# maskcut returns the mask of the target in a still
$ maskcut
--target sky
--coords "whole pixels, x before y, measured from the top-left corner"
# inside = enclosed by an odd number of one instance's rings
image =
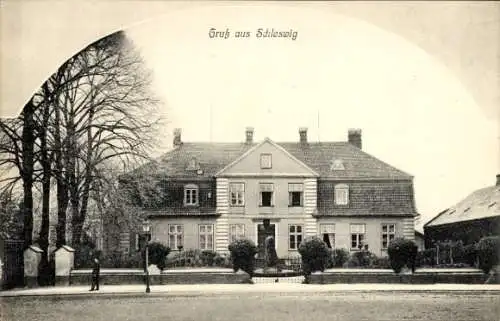
[[[183,141],[244,141],[245,126],[254,127],[256,141],[268,137],[275,141],[297,141],[299,127],[307,127],[310,141],[346,141],[348,128],[362,128],[363,149],[374,156],[414,176],[417,209],[425,222],[475,189],[494,184],[496,172],[497,123],[495,119],[486,117],[462,83],[440,62],[417,46],[397,35],[362,21],[327,12],[311,12],[300,15],[280,15],[278,11],[253,9],[246,11],[220,10],[217,23],[204,14],[167,16],[140,24],[126,30],[154,74],[154,88],[165,103],[164,113],[169,123],[164,134],[166,145],[171,144],[173,128],[181,128]],[[257,28],[298,31],[296,41],[287,38],[277,39],[239,38],[217,39],[208,37],[210,27],[222,31],[250,31],[254,36]]]
[[[257,141],[267,137],[275,141],[298,141],[298,127],[307,127],[310,141],[345,141],[349,127],[363,130],[363,150],[414,176],[417,208],[424,222],[478,188],[493,185],[500,168],[497,111],[500,98],[498,75],[499,52],[494,50],[500,28],[495,14],[498,4],[460,2],[416,3],[342,3],[287,4],[175,3],[131,0],[125,2],[101,1],[75,1],[70,4],[60,1],[21,2],[3,1],[1,9],[1,77],[0,112],[13,111],[66,59],[92,41],[123,27],[139,49],[154,74],[154,89],[164,102],[163,112],[169,123],[162,135],[164,145],[159,154],[171,145],[173,128],[182,128],[184,141],[243,141],[246,126],[254,127]],[[209,39],[209,31],[212,27],[222,30],[255,32],[258,27],[298,31],[298,39]]]

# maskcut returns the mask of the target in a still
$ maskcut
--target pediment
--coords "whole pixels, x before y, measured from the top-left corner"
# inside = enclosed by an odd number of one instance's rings
[[[315,171],[289,153],[286,149],[275,143],[269,139],[265,139],[263,142],[255,146],[216,174],[217,177],[230,176],[287,176],[314,177],[320,176]]]

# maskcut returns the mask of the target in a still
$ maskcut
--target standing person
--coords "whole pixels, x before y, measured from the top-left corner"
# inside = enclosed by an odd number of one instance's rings
[[[99,289],[99,280],[100,268],[100,264],[98,259],[97,256],[94,260],[92,272],[92,278],[91,289],[88,291],[98,291]]]

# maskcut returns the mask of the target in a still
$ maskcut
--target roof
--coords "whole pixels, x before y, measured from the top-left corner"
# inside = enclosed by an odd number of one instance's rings
[[[350,179],[412,179],[412,176],[372,156],[347,142],[312,142],[304,144],[299,142],[279,142],[275,144],[282,147],[289,153],[319,174],[321,178]],[[235,143],[184,142],[179,146],[166,153],[155,161],[140,168],[168,177],[213,177],[221,170],[257,144]],[[333,160],[341,160],[345,170],[331,170]],[[199,170],[187,170],[189,163],[195,158]]]
[[[500,186],[492,186],[477,190],[455,205],[443,211],[425,225],[426,226],[436,226],[480,219],[500,216]]]
[[[349,185],[349,197],[350,201],[348,206],[335,204],[334,199],[328,196],[332,193],[335,183],[324,182],[318,188],[318,202],[317,206],[318,210],[317,216],[346,216],[350,217],[355,216],[405,217],[414,217],[418,215],[415,208],[413,193],[413,183],[409,181],[360,182],[351,182]]]

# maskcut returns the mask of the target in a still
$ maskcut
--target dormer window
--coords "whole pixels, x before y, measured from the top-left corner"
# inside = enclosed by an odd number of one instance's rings
[[[261,154],[260,157],[260,165],[261,169],[268,169],[272,168],[272,155],[270,154]]]
[[[198,205],[198,201],[199,195],[198,190],[198,186],[193,184],[189,184],[184,187],[184,204],[187,206],[193,206]]]
[[[334,159],[336,160],[332,160],[331,166],[331,170],[345,170],[345,168],[342,160],[340,159]]]
[[[349,201],[349,189],[348,185],[344,184],[339,184],[335,186],[334,196],[335,198],[335,204],[338,205],[348,205]]]
[[[189,162],[187,167],[186,170],[193,171],[201,170],[200,169],[200,167],[196,158],[193,157]]]

